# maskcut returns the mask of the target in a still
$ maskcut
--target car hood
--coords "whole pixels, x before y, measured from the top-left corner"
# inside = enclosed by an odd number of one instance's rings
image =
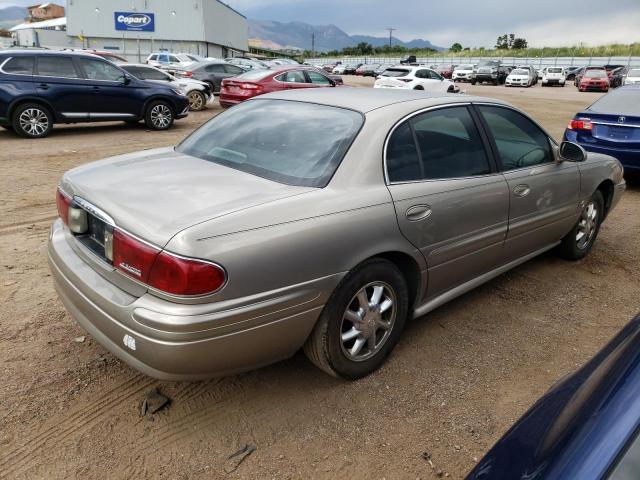
[[[285,185],[177,152],[170,147],[133,153],[110,158],[73,169],[66,173],[61,182],[62,189],[69,194],[83,198],[112,217],[117,225],[158,246],[163,246],[181,230],[202,222],[241,211],[245,212],[253,207],[317,189]]]

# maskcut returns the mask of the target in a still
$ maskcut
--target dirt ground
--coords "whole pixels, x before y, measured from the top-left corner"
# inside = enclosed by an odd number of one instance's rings
[[[349,383],[330,378],[312,366],[301,353],[284,362],[246,374],[198,383],[158,382],[122,364],[86,334],[68,315],[54,293],[44,251],[49,227],[56,214],[53,194],[60,175],[69,168],[111,155],[175,143],[220,110],[216,107],[190,116],[168,132],[155,133],[114,123],[58,127],[49,138],[37,141],[21,140],[5,130],[0,131],[1,185],[4,201],[0,206],[0,361],[2,372],[0,395],[0,477],[13,478],[389,478],[461,478],[521,414],[558,379],[577,368],[595,353],[640,309],[640,181],[631,182],[624,198],[605,224],[588,259],[570,264],[546,253],[409,325],[394,353],[382,369],[363,380]],[[573,112],[591,103],[599,94],[578,93],[573,87],[521,89],[478,85],[461,87],[466,91],[509,100],[533,115],[558,139]],[[147,392],[156,387],[171,399],[171,405],[153,416],[140,417],[140,403]],[[258,447],[234,472],[226,473],[227,457],[247,443]],[[347,83],[368,86],[371,80],[348,79]],[[431,464],[423,458],[424,451],[430,455]]]

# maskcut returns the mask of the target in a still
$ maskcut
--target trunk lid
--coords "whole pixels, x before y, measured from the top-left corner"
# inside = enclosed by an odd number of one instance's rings
[[[161,248],[178,232],[195,224],[266,203],[315,190],[314,188],[285,185],[177,152],[171,147],[124,155],[82,166],[67,173],[62,182],[63,189],[86,200],[112,217],[118,226]]]
[[[589,118],[592,124],[592,131],[579,131],[578,140],[587,143],[595,143],[612,147],[640,149],[640,116],[617,115],[592,113],[587,111],[576,116],[576,118]]]

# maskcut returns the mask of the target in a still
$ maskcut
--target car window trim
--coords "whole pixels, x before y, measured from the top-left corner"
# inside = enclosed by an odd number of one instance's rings
[[[486,132],[490,144],[494,154],[499,173],[516,172],[539,167],[540,166],[554,163],[556,156],[556,150],[558,146],[557,142],[553,139],[543,127],[538,124],[533,118],[516,108],[509,105],[486,102],[472,102],[473,106],[477,113],[478,118]],[[493,135],[480,110],[477,106],[483,106],[481,105],[498,107],[511,110],[522,115],[533,123],[547,138],[553,159],[549,162],[545,162],[541,164],[513,169],[505,170]]]
[[[74,56],[70,55],[37,55],[36,53],[34,60],[34,77],[51,78],[63,79],[68,80],[85,80],[82,76],[82,72],[78,70],[78,66],[75,61]],[[76,72],[77,77],[67,77],[47,75],[40,75],[38,67],[40,57],[41,58],[46,58],[50,56],[53,58],[58,58],[62,57],[71,59],[73,67]]]
[[[478,124],[471,110],[473,102],[468,102],[457,102],[426,107],[406,115],[396,122],[387,134],[383,147],[383,166],[385,183],[387,186],[418,183],[476,178],[489,177],[503,174],[492,160],[493,154],[492,150],[487,150],[487,139],[484,138],[485,133]],[[465,107],[469,113],[479,135],[482,139],[482,142],[491,172],[487,174],[433,179],[423,179],[403,181],[390,181],[388,173],[387,160],[387,153],[389,141],[396,129],[407,121],[410,123],[416,149],[418,149],[418,144],[414,132],[412,123],[410,120],[414,117],[427,112],[460,106]],[[491,103],[486,103],[489,105],[495,105]]]

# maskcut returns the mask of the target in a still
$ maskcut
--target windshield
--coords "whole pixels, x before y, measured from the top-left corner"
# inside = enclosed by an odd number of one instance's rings
[[[548,73],[562,73],[562,68],[553,67],[549,67],[547,70]]]
[[[241,74],[234,77],[234,79],[241,80],[258,81],[263,79],[272,74],[273,74],[273,70],[263,70],[257,69],[259,70],[251,70]]]
[[[264,100],[258,99],[239,104],[212,119],[184,140],[175,150],[198,158],[281,183],[298,186],[323,187],[327,185],[364,121],[362,114],[346,109],[315,104],[281,100]]]
[[[640,77],[640,69],[632,69],[628,72],[627,76],[632,77]]]
[[[410,71],[405,69],[401,69],[391,68],[390,69],[386,69],[382,74],[382,76],[395,77],[402,77],[407,75]]]
[[[606,71],[602,70],[587,70],[584,75],[585,77],[598,78],[603,78],[607,77]]]
[[[511,72],[512,75],[528,75],[529,72],[527,70],[523,69],[516,69]]]

